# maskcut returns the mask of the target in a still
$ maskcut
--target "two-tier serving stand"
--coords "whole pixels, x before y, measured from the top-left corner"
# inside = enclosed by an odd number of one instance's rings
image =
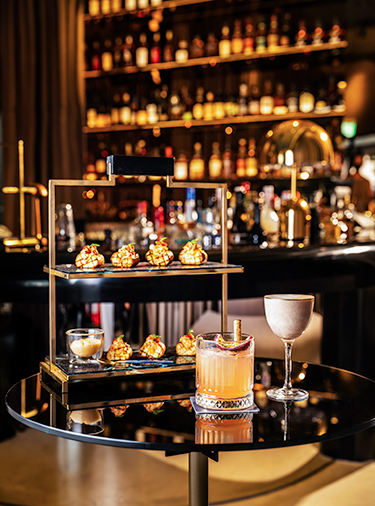
[[[107,179],[94,181],[80,180],[49,180],[48,222],[49,264],[44,269],[49,275],[49,355],[40,365],[41,381],[50,389],[66,404],[69,395],[81,394],[94,385],[103,389],[103,384],[122,388],[125,377],[144,374],[153,374],[191,370],[195,368],[194,358],[186,363],[177,363],[166,366],[133,369],[125,364],[115,367],[111,365],[102,364],[98,367],[72,368],[66,356],[56,356],[56,277],[68,280],[82,280],[96,278],[118,278],[120,283],[122,278],[136,277],[177,276],[219,274],[222,278],[221,301],[221,331],[227,331],[228,273],[243,273],[243,266],[228,264],[227,221],[227,184],[220,182],[178,182],[173,180],[174,170],[174,158],[119,156],[107,156]],[[117,268],[108,263],[99,268],[88,271],[82,270],[71,264],[56,265],[55,226],[56,188],[64,186],[74,187],[115,186],[117,176],[157,176],[165,178],[167,188],[221,189],[221,262],[207,262],[198,266],[186,266],[177,261],[172,262],[168,267],[160,268],[151,266],[143,261],[131,269]]]

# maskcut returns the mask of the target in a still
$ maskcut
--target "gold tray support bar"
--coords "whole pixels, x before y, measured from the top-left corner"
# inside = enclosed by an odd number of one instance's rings
[[[115,186],[115,176],[110,173],[107,180],[90,181],[82,180],[71,180],[57,179],[49,180],[48,191],[48,235],[49,253],[48,257],[49,263],[49,344],[50,370],[51,372],[56,360],[56,277],[52,273],[56,265],[55,223],[56,205],[56,187],[81,187],[104,186]]]

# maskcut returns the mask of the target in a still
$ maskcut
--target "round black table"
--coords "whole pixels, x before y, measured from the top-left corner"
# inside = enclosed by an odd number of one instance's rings
[[[293,362],[293,381],[310,392],[310,400],[289,405],[268,400],[266,394],[267,387],[283,385],[284,361],[258,358],[255,365],[255,384],[254,391],[258,412],[221,417],[196,414],[189,401],[194,392],[194,373],[168,374],[156,374],[143,377],[127,378],[117,393],[106,386],[96,385],[94,391],[88,386],[64,398],[50,385],[43,385],[38,374],[27,378],[14,385],[6,396],[7,409],[14,418],[26,425],[46,433],[80,441],[111,446],[165,451],[166,455],[189,453],[189,505],[194,506],[208,506],[208,457],[217,460],[220,451],[235,451],[283,447],[330,440],[354,434],[375,425],[375,382],[350,372],[335,368],[299,362]]]

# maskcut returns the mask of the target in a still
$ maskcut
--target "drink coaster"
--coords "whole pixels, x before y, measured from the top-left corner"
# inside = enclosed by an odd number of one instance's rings
[[[195,398],[193,395],[190,400],[196,414],[216,414],[214,413],[221,414],[228,414],[251,413],[257,413],[260,411],[257,405],[254,403],[250,406],[246,408],[228,410],[224,410],[204,408],[196,404]]]

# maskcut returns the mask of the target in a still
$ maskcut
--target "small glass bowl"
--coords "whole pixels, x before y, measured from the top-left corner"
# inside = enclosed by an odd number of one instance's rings
[[[80,328],[76,329],[71,329],[66,332],[66,336],[68,355],[70,364],[81,365],[95,363],[102,357],[104,345],[104,330],[97,328]]]

